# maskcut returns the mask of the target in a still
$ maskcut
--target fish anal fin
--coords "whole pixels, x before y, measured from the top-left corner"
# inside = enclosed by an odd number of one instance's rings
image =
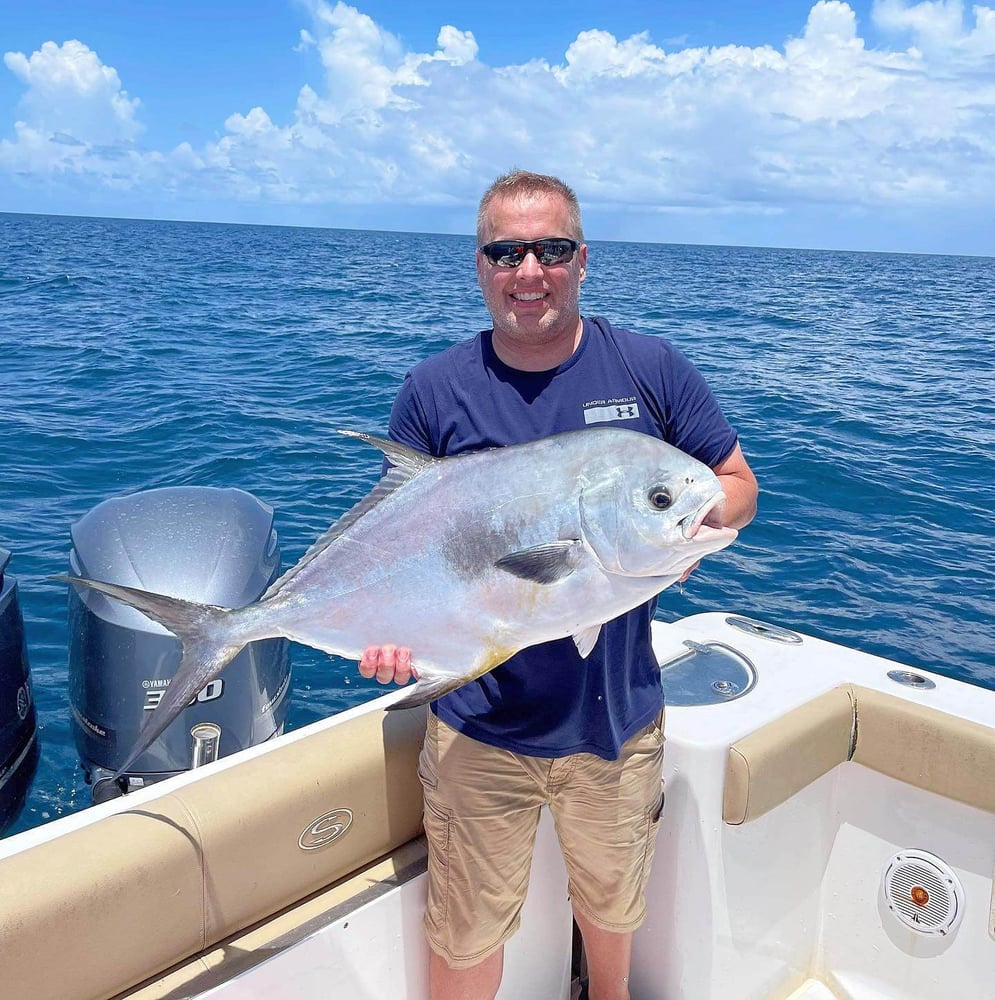
[[[541,584],[551,584],[568,576],[574,572],[583,550],[583,543],[579,540],[574,539],[542,544],[508,554],[494,563],[497,567],[520,578]]]
[[[602,624],[597,624],[581,631],[573,635],[573,640],[579,653],[582,658],[587,658],[594,647],[598,639],[602,628]]]
[[[484,649],[474,665],[468,670],[461,674],[440,671],[425,665],[413,664],[418,676],[417,682],[411,687],[396,701],[385,707],[387,711],[417,707],[436,700],[481,676],[507,660],[518,650],[518,646],[505,646],[495,642]]]
[[[397,700],[386,706],[387,711],[419,707],[437,699],[462,686],[467,682],[468,678],[451,676],[445,677],[440,676],[436,678],[421,678]]]

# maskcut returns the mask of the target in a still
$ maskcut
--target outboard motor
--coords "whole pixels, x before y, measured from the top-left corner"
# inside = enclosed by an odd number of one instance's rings
[[[0,834],[15,820],[24,804],[26,794],[37,765],[36,713],[32,695],[23,620],[18,598],[17,579],[5,572],[11,553],[0,547]]]
[[[74,738],[96,802],[152,782],[266,740],[283,731],[290,700],[289,642],[282,639],[259,640],[246,646],[137,759],[118,783],[107,780],[123,762],[137,739],[145,718],[155,708],[179,665],[180,641],[140,612],[92,589],[72,586],[69,595],[70,697]],[[168,487],[103,501],[71,527],[70,573],[207,604],[237,608],[256,601],[280,573],[280,554],[272,508],[243,490],[200,487]]]

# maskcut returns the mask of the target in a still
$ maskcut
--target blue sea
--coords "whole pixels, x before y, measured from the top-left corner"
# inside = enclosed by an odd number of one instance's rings
[[[393,397],[410,365],[490,325],[476,286],[471,237],[0,214],[0,544],[14,552],[8,571],[19,579],[40,730],[41,762],[14,833],[85,807],[90,801],[72,739],[68,706],[66,588],[51,577],[66,570],[70,525],[107,497],[169,485],[237,486],[274,506],[285,566],[296,561],[319,533],[370,488],[379,473],[380,456],[333,432],[340,427],[384,432]],[[995,682],[995,259],[593,242],[582,311],[675,342],[702,369],[736,428],[762,487],[759,516],[731,549],[709,558],[684,586],[664,593],[658,615],[666,621],[714,608],[735,611],[985,686]],[[295,645],[291,729],[373,697],[382,689],[360,678],[353,664]]]

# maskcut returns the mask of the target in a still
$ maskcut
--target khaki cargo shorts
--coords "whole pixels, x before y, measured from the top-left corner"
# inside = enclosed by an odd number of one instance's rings
[[[424,789],[424,821],[429,844],[429,881],[425,923],[429,945],[454,968],[473,967],[501,946],[517,930],[527,890],[540,807],[549,804],[569,877],[568,888],[573,907],[602,929],[619,932],[635,930],[645,917],[644,889],[649,872],[662,807],[663,715],[625,743],[619,761],[607,761],[588,753],[553,759],[525,756],[484,744],[458,733],[431,713],[418,769]]]

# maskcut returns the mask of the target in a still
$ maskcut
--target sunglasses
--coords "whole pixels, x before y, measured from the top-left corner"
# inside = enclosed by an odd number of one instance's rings
[[[548,238],[534,241],[519,241],[511,240],[495,241],[479,247],[479,252],[493,265],[510,268],[520,266],[528,253],[534,254],[538,262],[544,266],[551,266],[570,262],[580,245],[577,241],[566,238]]]

